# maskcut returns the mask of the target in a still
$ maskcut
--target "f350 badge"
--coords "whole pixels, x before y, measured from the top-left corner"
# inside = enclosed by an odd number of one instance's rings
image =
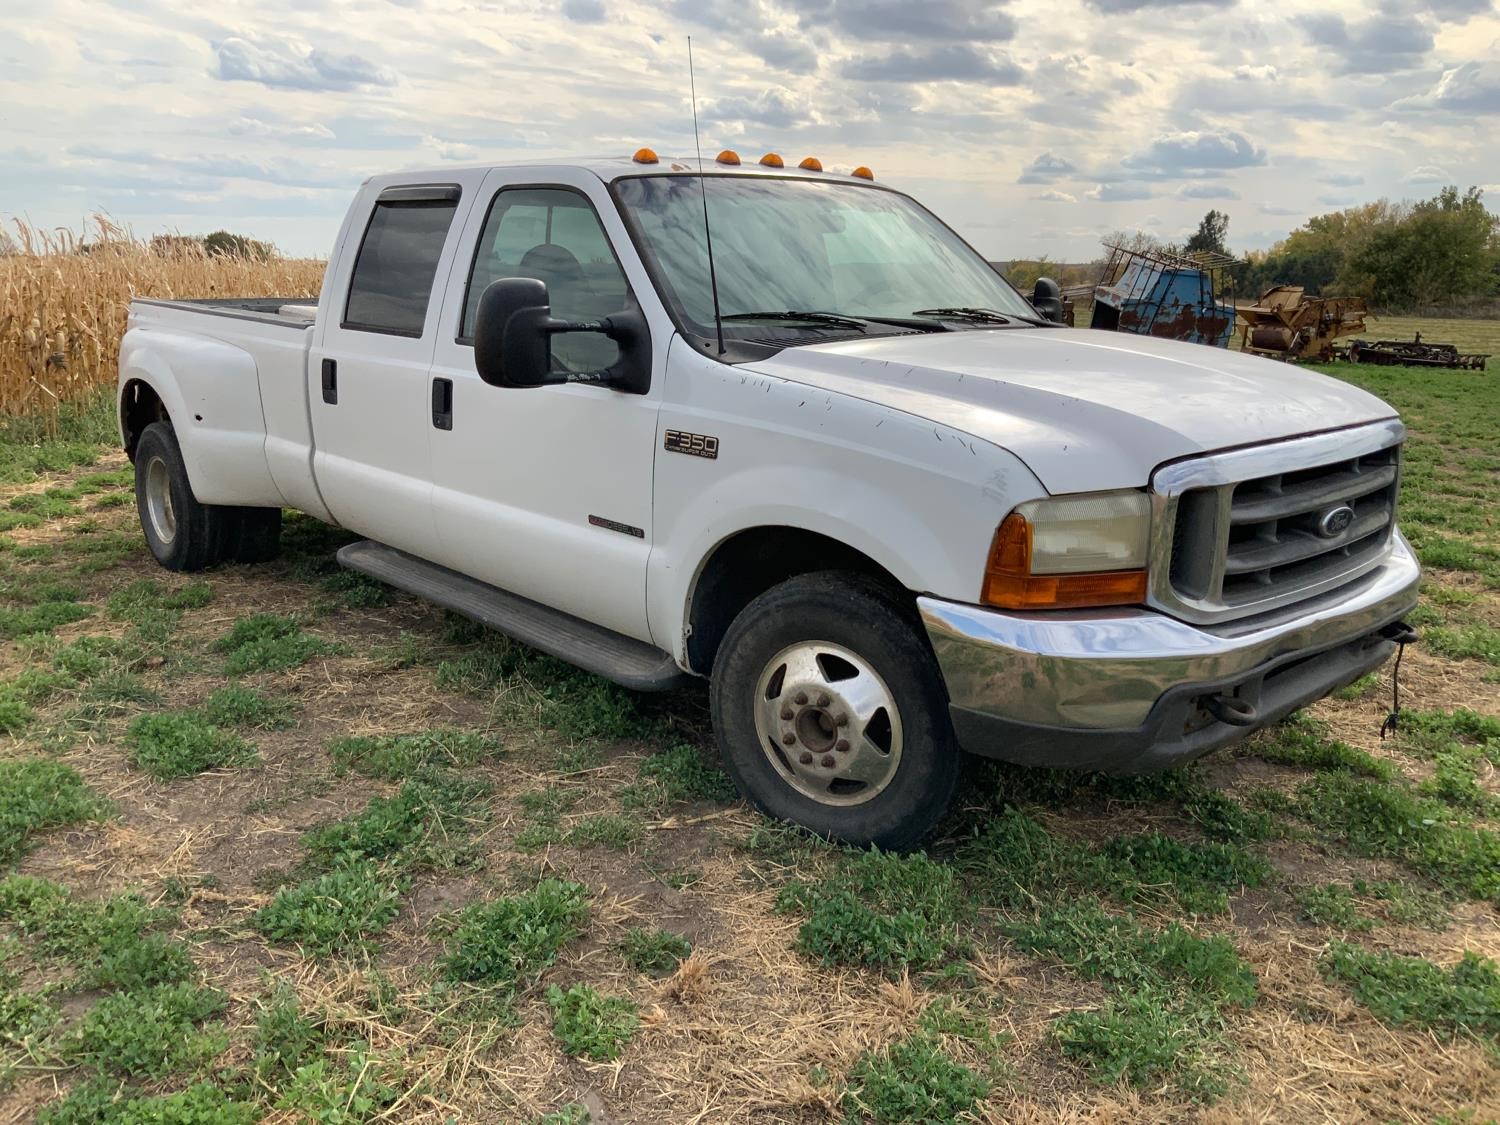
[[[665,431],[664,442],[664,450],[707,459],[717,459],[719,451],[719,440],[716,436],[699,434],[670,429]]]

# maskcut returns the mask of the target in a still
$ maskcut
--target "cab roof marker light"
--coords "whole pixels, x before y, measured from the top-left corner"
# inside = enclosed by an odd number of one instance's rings
[[[641,147],[634,154],[632,158],[635,163],[644,164],[655,164],[660,161],[655,151],[647,147]]]
[[[720,152],[716,158],[716,162],[721,164],[728,165],[737,166],[741,164],[741,160],[738,154],[732,150],[727,149]]]
[[[820,172],[824,169],[817,157],[807,156],[799,163],[798,167],[803,170]]]
[[[875,178],[871,169],[865,166],[858,166],[850,174],[854,177],[863,179],[873,181]]]
[[[776,168],[784,168],[784,159],[778,154],[773,152],[765,154],[760,160],[759,163],[764,166]]]

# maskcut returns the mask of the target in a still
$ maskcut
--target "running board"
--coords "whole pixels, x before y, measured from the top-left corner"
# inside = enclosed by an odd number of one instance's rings
[[[343,566],[420,597],[627,688],[638,691],[665,691],[682,686],[693,677],[679,669],[668,652],[368,539],[345,546],[337,552],[337,561]]]

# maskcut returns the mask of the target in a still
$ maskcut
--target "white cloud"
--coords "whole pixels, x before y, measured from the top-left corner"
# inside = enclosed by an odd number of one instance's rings
[[[1446,170],[1439,166],[1431,164],[1424,164],[1413,169],[1403,178],[1403,182],[1409,184],[1419,184],[1442,183],[1450,182],[1452,178]]]
[[[294,44],[260,45],[232,36],[217,45],[217,76],[227,81],[240,80],[260,83],[267,86],[317,91],[343,91],[365,86],[391,86],[397,83],[396,73],[354,54],[338,54],[315,48],[304,50]]]
[[[1087,198],[1100,202],[1126,202],[1150,199],[1154,195],[1145,185],[1128,184],[1100,184],[1084,193]]]
[[[1425,93],[1400,99],[1393,103],[1394,108],[1408,111],[1437,110],[1484,114],[1500,114],[1500,61],[1496,61],[1500,48],[1500,40],[1490,45],[1490,59],[1467,62],[1443,72],[1441,78]]]
[[[1035,195],[1030,198],[1040,201],[1072,204],[1077,202],[1077,197],[1073,195],[1059,190],[1053,189]]]

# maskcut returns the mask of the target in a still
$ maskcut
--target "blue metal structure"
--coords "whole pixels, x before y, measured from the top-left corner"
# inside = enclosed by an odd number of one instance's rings
[[[1091,327],[1201,343],[1219,347],[1226,346],[1237,315],[1232,302],[1218,300],[1216,292],[1222,267],[1234,260],[1227,255],[1199,252],[1189,256],[1156,250],[1133,250],[1110,245],[1112,252],[1099,285],[1095,287]]]

